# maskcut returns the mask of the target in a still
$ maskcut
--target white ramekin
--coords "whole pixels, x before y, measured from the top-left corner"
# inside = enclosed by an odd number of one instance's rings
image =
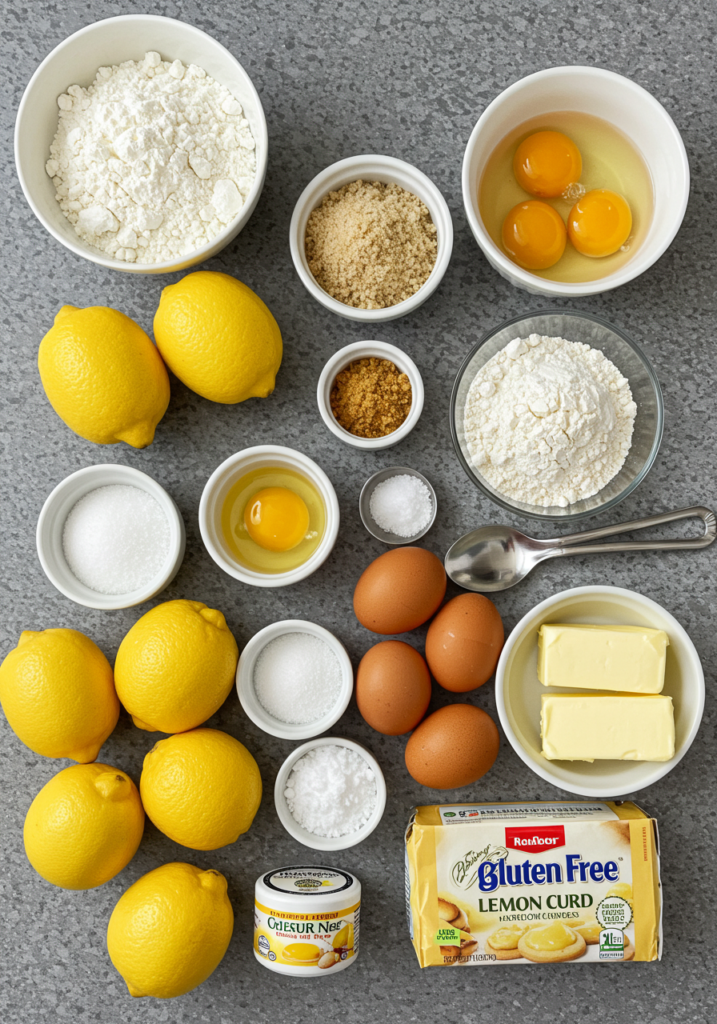
[[[243,649],[238,662],[236,677],[237,693],[243,709],[252,722],[264,731],[279,738],[297,741],[319,735],[333,726],[345,712],[353,692],[353,670],[349,656],[341,643],[331,632],[317,624],[303,620],[294,619],[272,623],[256,633]],[[341,684],[340,693],[335,705],[327,714],[313,722],[299,725],[282,723],[267,712],[257,698],[253,683],[254,667],[259,656],[268,643],[289,633],[305,633],[316,637],[328,645],[337,657],[341,668]]]
[[[290,246],[292,258],[299,277],[310,294],[329,310],[349,319],[366,323],[386,322],[406,315],[421,306],[436,290],[449,264],[453,242],[453,228],[449,208],[440,191],[426,175],[411,164],[392,157],[377,155],[361,155],[347,158],[331,165],[317,175],[306,187],[296,203],[290,224]],[[419,197],[429,210],[437,231],[437,259],[429,278],[413,296],[393,306],[382,309],[360,309],[349,306],[331,297],[317,282],[310,270],[305,251],[305,239],[307,223],[311,212],[318,206],[329,191],[335,191],[358,179],[396,184]]]
[[[368,837],[378,825],[384,813],[386,801],[386,788],[384,776],[378,763],[366,748],[352,740],[335,737],[325,737],[309,741],[296,749],[287,757],[280,768],[275,782],[274,795],[275,806],[279,819],[286,830],[297,840],[304,845],[313,849],[324,851],[333,851],[347,849],[356,845]],[[307,831],[297,823],[290,811],[284,795],[287,781],[294,765],[300,758],[311,750],[324,745],[332,745],[343,746],[353,750],[365,759],[375,776],[377,789],[377,802],[373,813],[364,827],[354,832],[341,837],[331,838],[319,836]]]
[[[260,587],[275,588],[290,585],[311,575],[326,559],[334,546],[339,529],[340,515],[337,496],[329,478],[315,462],[302,453],[288,447],[269,445],[262,445],[245,449],[229,457],[212,473],[202,493],[199,510],[199,523],[202,539],[212,559],[228,574],[241,582]],[[316,550],[306,562],[294,569],[279,573],[262,573],[239,565],[226,545],[221,527],[221,517],[224,500],[231,487],[239,478],[252,470],[270,466],[281,466],[303,474],[313,483],[323,500],[326,520],[324,534]]]
[[[72,474],[55,487],[46,500],[39,516],[36,533],[37,552],[43,569],[48,578],[59,591],[74,602],[87,607],[104,610],[115,610],[134,606],[149,600],[165,589],[175,576],[183,560],[185,549],[185,527],[177,507],[167,492],[154,480],[143,472],[127,466],[112,464],[89,466]],[[79,499],[97,488],[110,485],[128,485],[142,489],[156,499],[166,516],[170,532],[169,550],[163,567],[154,579],[141,590],[121,595],[104,595],[87,587],[74,576],[65,559],[63,548],[63,528],[68,515]]]
[[[627,796],[653,784],[673,770],[689,749],[697,733],[703,714],[705,698],[704,676],[699,657],[686,631],[672,615],[653,600],[630,590],[608,586],[586,586],[559,592],[536,606],[519,621],[505,643],[496,671],[496,703],[503,730],[516,753],[540,778],[565,791],[595,799]],[[669,638],[663,694],[673,698],[675,717],[675,756],[668,762],[612,761],[551,761],[542,756],[540,731],[541,695],[555,691],[540,684],[537,675],[538,630],[542,624],[551,622],[633,625],[665,630]]]
[[[155,274],[180,271],[210,258],[226,246],[244,227],[254,211],[263,187],[268,159],[268,138],[265,117],[258,93],[245,70],[227,49],[204,32],[182,21],[154,15],[122,15],[91,24],[68,37],[43,60],[27,85],[18,110],[15,131],[15,158],[19,180],[30,207],[49,233],[75,254],[107,268],[133,273]],[[58,116],[57,97],[75,83],[87,88],[92,83],[99,68],[142,59],[149,50],[159,52],[162,58],[196,64],[229,90],[242,105],[256,143],[256,176],[246,201],[237,217],[206,245],[182,257],[161,263],[129,263],[109,256],[83,242],[64,215],[55,197],[55,188],[45,169],[51,143],[57,130]]]
[[[464,155],[462,170],[463,201],[468,222],[477,242],[490,264],[509,282],[532,293],[569,298],[600,293],[612,289],[636,278],[654,264],[670,245],[681,225],[689,198],[690,178],[687,156],[680,133],[664,107],[648,92],[631,80],[608,70],[585,66],[564,66],[547,69],[520,79],[497,96],[484,111],[471,133]],[[641,153],[651,175],[654,194],[653,217],[647,236],[632,259],[610,275],[591,282],[567,283],[543,279],[518,266],[495,244],[484,226],[478,207],[478,184],[489,156],[505,136],[522,123],[535,117],[566,110],[586,113],[607,120],[628,137]]]
[[[388,448],[402,441],[415,427],[420,417],[424,402],[424,386],[418,367],[407,354],[395,346],[379,341],[364,341],[348,345],[336,352],[326,363],[321,373],[317,387],[317,402],[322,419],[331,432],[345,443],[361,449],[370,450]],[[397,430],[380,438],[364,438],[350,433],[339,424],[331,410],[330,395],[337,374],[351,363],[370,356],[389,360],[395,364],[397,369],[408,376],[412,390],[412,403],[407,417]]]

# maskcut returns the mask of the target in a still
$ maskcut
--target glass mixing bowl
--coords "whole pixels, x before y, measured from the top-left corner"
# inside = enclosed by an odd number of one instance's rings
[[[470,351],[458,372],[451,396],[450,411],[451,435],[458,458],[468,477],[493,501],[505,509],[533,519],[545,520],[576,521],[612,508],[629,495],[647,475],[657,456],[663,432],[663,402],[660,386],[655,372],[644,353],[625,333],[594,314],[546,310],[508,320],[487,333]],[[628,380],[637,409],[631,446],[626,461],[616,476],[598,493],[564,507],[554,506],[545,508],[514,500],[496,491],[473,464],[464,433],[464,410],[469,388],[477,372],[514,338],[524,338],[531,334],[564,338],[571,341],[585,343],[603,352]]]

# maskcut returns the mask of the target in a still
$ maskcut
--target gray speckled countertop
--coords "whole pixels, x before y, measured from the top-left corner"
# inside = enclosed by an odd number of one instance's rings
[[[556,304],[514,289],[489,268],[471,237],[460,204],[460,165],[468,133],[488,101],[517,78],[555,63],[594,63],[632,77],[664,103],[684,137],[694,177],[684,226],[665,256],[640,279],[616,291],[571,304],[603,315],[632,334],[654,363],[664,392],[666,421],[662,450],[646,482],[604,523],[698,503],[715,504],[715,214],[717,81],[713,73],[717,9],[705,0],[473,2],[373,2],[369,0],[221,3],[216,0],[58,4],[45,0],[28,5],[4,0],[2,41],[7,69],[2,116],[4,168],[2,310],[4,462],[1,653],[15,645],[20,630],[64,626],[85,630],[112,659],[122,636],[144,609],[105,613],[83,609],[58,594],[40,570],[34,547],[35,521],[48,491],[72,470],[110,460],[142,468],[174,496],[187,523],[187,558],[164,598],[193,597],[223,610],[241,645],[271,620],[308,617],[336,632],[356,663],[374,639],[355,621],[350,607],[354,582],[367,563],[384,549],[360,524],[357,501],[361,484],[375,468],[411,464],[433,480],[440,514],[425,544],[440,555],[457,536],[481,522],[507,519],[469,484],[451,450],[446,409],[453,379],[466,350],[488,327],[516,314]],[[62,765],[32,754],[1,719],[3,980],[0,1013],[5,1024],[260,1023],[321,1019],[353,1024],[391,1021],[540,1024],[554,1021],[665,1024],[714,1021],[714,890],[715,568],[717,548],[700,552],[578,558],[541,567],[522,585],[496,598],[507,629],[538,601],[567,586],[606,582],[635,589],[664,604],[690,632],[709,676],[706,714],[692,750],[670,775],[638,797],[660,822],[665,908],[662,964],[419,971],[404,919],[402,834],[410,807],[435,797],[412,782],[403,765],[404,740],[372,733],[352,706],[336,731],[364,742],[380,759],[390,788],[386,813],[378,830],[362,845],[329,858],[360,877],[364,885],[362,952],[356,966],[329,981],[291,980],[271,974],[255,962],[251,949],[252,884],[261,870],[287,862],[322,860],[287,837],[273,812],[272,781],[292,744],[267,737],[246,720],[233,693],[211,723],[243,740],[257,757],[265,782],[265,798],[251,831],[233,846],[203,855],[176,846],[149,824],[139,853],[123,873],[99,890],[77,893],[55,889],[35,875],[24,856],[21,826],[32,797]],[[17,104],[37,63],[66,36],[100,17],[149,10],[191,22],[223,41],[250,72],[265,106],[271,145],[267,185],[248,227],[207,267],[234,274],[258,292],[274,312],[284,333],[285,355],[274,396],[234,407],[210,404],[172,380],[172,401],[150,449],[98,448],[69,432],[44,397],[35,363],[38,344],[61,304],[116,306],[149,330],[164,279],[112,273],[74,256],[46,235],[25,201],[14,173],[10,141]],[[312,175],[340,157],[376,151],[408,159],[429,174],[449,200],[456,231],[453,259],[438,293],[415,314],[373,332],[411,353],[426,380],[426,406],[418,428],[399,448],[368,456],[338,443],[320,422],[313,392],[321,366],[336,348],[367,336],[363,327],[330,315],[306,295],[288,255],[288,224],[295,200]],[[324,568],[302,584],[273,591],[242,587],[216,568],[200,542],[196,513],[203,484],[217,464],[242,446],[269,441],[297,447],[318,461],[336,485],[343,517],[339,541]],[[236,914],[235,935],[222,964],[204,986],[172,1002],[130,999],[105,950],[106,923],[119,894],[143,872],[171,859],[187,859],[225,872]],[[492,800],[557,798],[562,794],[531,773],[503,740],[497,764],[478,786],[450,797]],[[122,717],[101,756],[138,777],[144,755],[155,740]],[[467,698],[495,715],[491,683]]]

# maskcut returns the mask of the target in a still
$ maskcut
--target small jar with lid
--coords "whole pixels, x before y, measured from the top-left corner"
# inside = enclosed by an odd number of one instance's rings
[[[288,866],[268,872],[257,879],[255,886],[254,929],[254,952],[257,959],[270,970],[292,976],[326,976],[342,970],[353,964],[358,954],[361,883],[355,876],[340,869],[320,866]]]

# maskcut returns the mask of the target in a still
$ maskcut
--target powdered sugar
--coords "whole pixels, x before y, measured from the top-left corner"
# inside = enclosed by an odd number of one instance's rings
[[[511,499],[542,507],[565,506],[598,493],[620,470],[630,449],[636,410],[628,381],[604,354],[586,344],[532,334],[526,339],[514,339],[479,371],[470,386],[464,413],[464,429],[473,464],[495,489]]]
[[[287,781],[284,793],[289,810],[299,825],[315,835],[326,837],[339,837],[357,831],[368,823],[377,803],[377,786],[375,776],[369,765],[359,753],[347,747],[330,744],[311,749],[295,763]]]
[[[128,262],[152,263],[184,256],[209,242],[240,213],[256,175],[255,142],[241,106],[228,90],[195,65],[162,61],[158,53],[148,52],[142,62],[129,61],[117,66],[99,68],[94,84],[87,89],[74,85],[58,98],[59,122],[45,170],[52,177],[59,205],[81,239],[106,254]]]

